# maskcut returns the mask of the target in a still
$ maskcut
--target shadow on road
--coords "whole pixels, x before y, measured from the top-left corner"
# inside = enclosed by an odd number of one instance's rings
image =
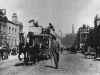
[[[22,63],[17,63],[13,66],[31,66],[35,64],[31,63],[28,63],[20,62]]]
[[[49,65],[44,65],[45,68],[48,68],[60,71],[65,71],[65,69],[63,68],[58,67],[57,69],[56,67]]]
[[[44,65],[44,67],[55,69],[56,69],[56,67],[48,65]]]

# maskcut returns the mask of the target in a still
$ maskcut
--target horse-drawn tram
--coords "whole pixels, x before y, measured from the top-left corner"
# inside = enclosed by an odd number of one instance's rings
[[[27,37],[28,38],[24,38],[22,33],[20,38],[21,38],[19,45],[19,55],[18,56],[19,60],[22,60],[21,55],[22,53],[24,55],[24,59],[23,57],[25,63],[31,62],[34,63],[44,60],[52,59],[53,57],[56,68],[55,66],[56,69],[58,67],[59,55],[59,48],[60,50],[59,45],[56,40],[54,36],[50,34],[46,34],[42,33],[38,34],[34,34],[33,32],[28,32]]]

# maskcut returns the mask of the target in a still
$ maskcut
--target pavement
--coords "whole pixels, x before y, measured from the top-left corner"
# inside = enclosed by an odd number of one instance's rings
[[[2,60],[0,60],[0,65],[4,63],[6,63],[12,60],[12,61],[17,60],[18,60],[18,55],[12,56],[14,55],[10,55],[9,57],[8,55],[8,59]]]
[[[10,55],[7,60],[11,60],[18,59],[18,55],[12,56],[14,55]]]

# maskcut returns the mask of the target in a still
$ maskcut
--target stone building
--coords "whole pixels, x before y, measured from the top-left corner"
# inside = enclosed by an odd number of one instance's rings
[[[7,40],[9,44],[10,48],[14,48],[14,47],[18,46],[19,42],[19,33],[22,33],[23,31],[23,24],[22,23],[18,21],[18,18],[16,13],[13,13],[12,17],[12,21],[8,21],[7,24]]]
[[[19,44],[19,33],[23,32],[23,24],[21,22],[18,21],[18,18],[16,13],[13,13],[13,15],[12,15],[12,20],[11,21],[7,19],[7,17],[6,17],[6,13],[4,14],[3,10],[4,11],[3,9],[0,9],[0,46],[2,46],[3,44],[8,43],[8,44],[10,48],[13,48],[16,47]],[[6,10],[5,10],[6,11]]]
[[[89,31],[91,28],[90,27],[84,24],[83,25],[83,26],[79,28],[78,32],[77,35],[78,33],[77,38],[77,43],[79,48],[83,48],[87,39],[88,33],[89,35]]]
[[[97,26],[100,26],[100,19],[99,15],[96,15],[94,18],[94,27],[90,27],[84,24],[83,25],[83,26],[78,29],[76,40],[77,47],[78,49],[83,48],[87,39],[88,34],[95,29],[99,27]]]
[[[6,36],[7,38],[7,32],[6,27],[7,25],[6,24],[8,20],[5,12],[7,11],[4,9],[0,9],[0,46],[3,45],[5,44],[3,43],[7,40]]]

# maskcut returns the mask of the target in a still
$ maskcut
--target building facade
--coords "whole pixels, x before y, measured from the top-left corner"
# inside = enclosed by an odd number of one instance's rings
[[[6,36],[7,38],[7,32],[6,28],[7,24],[6,26],[7,20],[8,20],[5,12],[7,11],[4,9],[0,9],[0,46],[5,45],[5,41],[7,40]]]
[[[20,42],[19,38],[19,34],[23,32],[23,24],[22,23],[18,21],[17,14],[15,13],[13,13],[12,17],[12,21],[8,21],[7,24],[7,40],[9,44],[10,48],[13,48],[19,45],[19,40]]]
[[[100,25],[100,18],[97,14],[94,18],[94,27],[90,27],[87,25],[83,24],[83,26],[78,29],[76,40],[77,48],[79,49],[84,47],[89,33],[95,29],[97,29]]]
[[[84,47],[85,45],[85,43],[87,39],[89,32],[90,29],[92,29],[88,26],[84,24],[83,25],[83,26],[79,28],[77,35],[77,44],[79,49],[80,47],[80,49]]]
[[[23,32],[23,24],[21,22],[18,21],[18,18],[16,13],[13,13],[13,15],[12,15],[12,21],[8,20],[6,16],[6,13],[4,14],[4,12],[3,12],[4,10],[3,9],[0,9],[0,46],[1,46],[6,43],[9,45],[10,48],[14,48],[14,47],[18,46],[19,43],[19,33]],[[5,10],[5,11],[7,11]]]

